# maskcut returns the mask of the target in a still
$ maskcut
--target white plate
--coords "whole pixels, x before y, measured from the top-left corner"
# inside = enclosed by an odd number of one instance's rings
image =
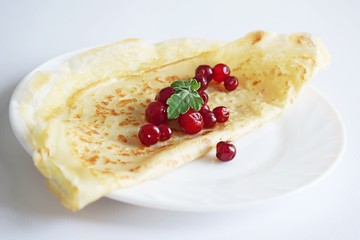
[[[250,205],[293,193],[307,187],[321,179],[331,171],[339,160],[343,152],[345,144],[345,132],[342,122],[334,109],[328,101],[312,87],[305,87],[295,105],[291,107],[280,117],[235,142],[237,149],[237,155],[235,159],[227,163],[223,163],[216,160],[214,151],[162,177],[152,180],[131,188],[113,191],[108,197],[120,201],[143,206],[162,209],[185,211],[218,211],[238,209]],[[31,154],[32,150],[25,140],[24,136],[26,129],[18,111],[18,102],[26,93],[30,74],[17,86],[10,103],[10,120],[15,134],[22,146]],[[33,71],[42,70],[56,70],[61,63],[81,51],[77,51],[50,60]]]
[[[297,102],[280,117],[235,142],[237,153],[236,158],[226,164],[216,160],[215,151],[211,152],[199,159],[158,179],[152,180],[132,188],[114,191],[108,197],[113,199],[143,206],[164,209],[188,211],[220,211],[237,209],[299,191],[324,178],[337,164],[344,150],[345,144],[345,132],[342,122],[334,109],[328,101],[312,87],[306,87],[301,93]]]

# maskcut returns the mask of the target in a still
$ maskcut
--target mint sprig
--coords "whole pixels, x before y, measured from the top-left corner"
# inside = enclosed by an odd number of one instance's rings
[[[173,119],[177,118],[181,114],[187,112],[191,108],[196,111],[200,110],[203,103],[203,100],[197,91],[200,88],[201,84],[194,79],[192,79],[189,81],[179,80],[172,83],[171,86],[175,91],[167,101],[168,108],[167,109],[167,113],[168,119]]]

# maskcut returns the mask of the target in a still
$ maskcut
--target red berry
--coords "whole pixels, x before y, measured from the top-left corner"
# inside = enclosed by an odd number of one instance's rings
[[[138,136],[140,140],[144,145],[149,146],[155,144],[159,141],[160,137],[160,131],[158,127],[151,123],[149,123],[142,126],[139,131]]]
[[[201,107],[199,111],[198,112],[202,115],[203,115],[211,110],[210,109],[210,108],[205,102]]]
[[[213,69],[213,79],[217,82],[219,83],[224,81],[225,78],[230,75],[230,70],[228,66],[222,63],[218,63],[220,64],[215,65]]]
[[[229,76],[224,79],[224,85],[225,89],[229,90],[227,91],[232,91],[236,89],[238,86],[238,79],[236,77],[232,76]]]
[[[195,80],[201,84],[200,88],[197,90],[205,90],[208,86],[208,81],[206,77],[202,75],[197,74],[194,78]]]
[[[216,157],[221,161],[229,161],[233,159],[235,157],[236,153],[236,148],[233,143],[222,141],[221,141],[217,143],[216,148]]]
[[[227,108],[223,106],[219,106],[215,108],[214,107],[213,112],[215,115],[217,122],[222,123],[227,121],[229,117],[230,113],[228,109],[229,108]]]
[[[178,122],[180,126],[185,133],[191,134],[195,134],[199,132],[203,129],[204,122],[202,117],[200,113],[193,110],[194,109],[189,109],[186,113],[182,114],[178,117]]]
[[[158,126],[158,127],[160,131],[160,141],[164,141],[170,139],[172,134],[172,130],[171,129],[168,125],[164,124],[162,124]]]
[[[201,98],[203,99],[204,103],[207,103],[209,98],[208,94],[204,91],[202,90],[198,90],[198,92]]]
[[[195,73],[195,75],[201,75],[203,76],[207,79],[208,83],[211,79],[212,80],[213,75],[213,71],[211,67],[208,65],[200,65],[196,68]]]
[[[147,121],[156,125],[158,125],[166,122],[167,120],[167,105],[162,102],[156,101],[149,103],[146,109],[145,114]]]
[[[214,127],[217,121],[217,120],[214,113],[210,111],[207,112],[203,114],[202,115],[204,122],[204,128],[210,128]]]
[[[176,91],[171,87],[166,87],[162,89],[161,89],[159,93],[156,96],[155,100],[165,103],[166,103],[167,99],[171,97],[171,95]]]

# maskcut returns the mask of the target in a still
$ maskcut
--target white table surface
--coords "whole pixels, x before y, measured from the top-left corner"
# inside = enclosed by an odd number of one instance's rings
[[[220,1],[118,1],[104,0],[72,1],[68,0],[50,1],[10,1],[0,0],[0,188],[0,239],[278,239],[360,239],[360,161],[359,157],[360,87],[360,5],[358,1]],[[25,75],[39,64],[58,55],[77,49],[131,37],[143,38],[153,42],[179,37],[195,37],[226,40],[231,40],[257,29],[286,33],[298,31],[308,32],[321,36],[331,53],[332,63],[328,70],[316,76],[313,85],[331,101],[342,117],[347,130],[347,147],[341,162],[331,175],[307,190],[283,199],[233,212],[207,213],[184,213],[149,209],[118,202],[104,198],[79,212],[73,213],[65,209],[46,188],[42,177],[34,167],[31,159],[16,140],[10,127],[8,112],[8,104],[14,88]]]

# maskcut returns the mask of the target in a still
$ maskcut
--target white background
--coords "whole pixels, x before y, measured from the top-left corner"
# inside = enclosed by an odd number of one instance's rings
[[[56,1],[10,1],[0,0],[0,235],[1,239],[221,239],[360,239],[360,166],[359,152],[360,57],[360,5],[358,1],[197,1],[134,1],[116,1],[104,0],[72,1],[68,0]],[[331,101],[342,117],[347,130],[347,147],[341,162],[332,174],[311,188],[292,196],[267,204],[232,212],[218,213],[186,213],[155,210],[130,205],[107,199],[103,199],[76,213],[70,212],[61,206],[52,194],[46,189],[43,179],[33,165],[31,159],[15,139],[8,120],[8,105],[12,92],[21,79],[36,66],[53,57],[76,49],[132,37],[144,38],[151,43],[178,37],[195,37],[224,40],[231,40],[257,29],[286,33],[301,31],[321,36],[332,55],[332,63],[328,70],[316,76],[313,85]]]

